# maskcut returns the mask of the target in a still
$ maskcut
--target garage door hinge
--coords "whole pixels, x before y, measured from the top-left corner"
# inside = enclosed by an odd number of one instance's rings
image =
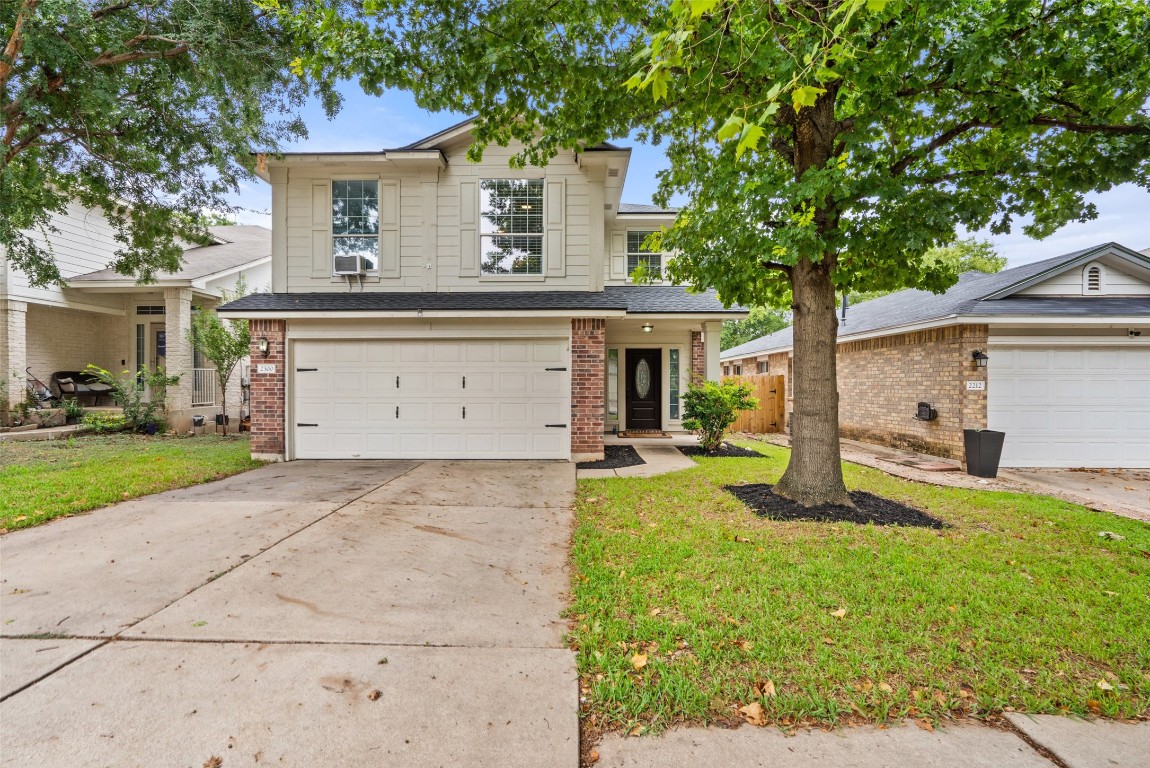
[[[569,425],[565,424],[546,424],[545,427],[548,428],[565,428]]]
[[[318,368],[296,368],[296,372],[313,372],[318,371]]]
[[[568,371],[567,367],[548,367],[544,369],[546,370],[544,371]]]

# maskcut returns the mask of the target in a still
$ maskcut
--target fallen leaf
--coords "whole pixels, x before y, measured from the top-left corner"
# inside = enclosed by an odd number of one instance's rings
[[[738,712],[742,713],[745,719],[749,724],[757,726],[765,726],[767,721],[761,706],[757,701],[739,708]]]
[[[734,645],[744,652],[748,652],[753,649],[754,645],[753,643],[745,640],[734,640]]]
[[[661,609],[657,607],[650,610],[649,614],[651,617],[655,617],[659,615],[661,613]]]
[[[1101,709],[1101,704],[1096,700],[1092,699],[1087,702],[1087,708],[1094,712],[1099,712]]]
[[[1113,691],[1114,687],[1108,682],[1104,680],[1099,680],[1096,684],[1097,688],[1104,691]]]
[[[843,608],[839,608],[831,613],[831,615],[837,618],[844,618],[847,613],[847,609]]]
[[[588,755],[587,761],[589,764],[593,764],[597,762],[600,758],[599,754],[596,750],[592,750]]]
[[[823,640],[824,644],[831,646],[835,645],[835,642],[829,637],[824,637]]]
[[[1132,486],[1124,486],[1125,490],[1134,491],[1138,490],[1136,487]]]
[[[630,659],[634,669],[639,670],[646,666],[648,661],[648,657],[647,654],[636,654]]]
[[[367,694],[367,698],[372,701],[376,701],[382,696],[382,692],[378,689],[374,689]]]
[[[773,681],[769,679],[754,686],[756,694],[762,697],[769,698],[774,698],[777,694]]]
[[[877,686],[879,690],[885,693],[892,694],[893,690],[892,686],[884,682]]]
[[[924,730],[928,732],[934,732],[934,727],[930,720],[926,718],[922,718],[914,721],[917,726]]]
[[[16,522],[21,522],[26,520],[29,518],[25,515],[21,515],[14,518],[15,523]]]
[[[221,757],[216,756],[212,756],[203,763],[203,768],[221,768],[223,762]]]
[[[1116,596],[1117,594],[1116,592],[1107,590],[1103,590],[1105,591],[1101,592],[1105,595],[1110,596]]]
[[[947,610],[951,612],[952,613],[957,613],[957,606],[953,605],[949,605]]]

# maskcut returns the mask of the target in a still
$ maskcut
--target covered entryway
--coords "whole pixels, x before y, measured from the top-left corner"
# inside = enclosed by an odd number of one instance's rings
[[[401,458],[566,459],[570,456],[570,384],[568,341],[564,338],[543,339],[438,340],[298,340],[293,343],[290,374],[293,382],[292,410],[287,417],[295,459]]]
[[[626,397],[626,424],[628,430],[660,430],[662,426],[661,404],[662,396],[661,376],[662,364],[662,349],[635,349],[627,348],[626,353],[627,376]]]
[[[1009,467],[1053,467],[1150,468],[1150,345],[1051,346],[991,346],[988,364],[988,427],[1006,432],[1001,465]]]

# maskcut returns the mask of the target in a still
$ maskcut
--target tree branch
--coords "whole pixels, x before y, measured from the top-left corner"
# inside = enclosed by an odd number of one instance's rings
[[[126,1],[113,4],[94,10],[91,14],[92,20],[97,20],[107,15],[129,8],[132,4],[131,0]]]
[[[12,69],[19,55],[23,42],[23,27],[34,14],[40,0],[24,0],[23,4],[17,15],[12,32],[0,58],[0,90],[4,87],[10,77]]]
[[[89,62],[89,66],[97,67],[102,66],[113,66],[140,60],[155,59],[168,59],[177,57],[186,53],[190,50],[190,45],[186,43],[181,43],[169,49],[158,51],[140,51],[116,54],[104,53]]]
[[[792,266],[767,260],[760,261],[760,266],[767,269],[768,269],[781,271],[789,277],[792,271]]]
[[[916,160],[928,155],[935,150],[949,143],[963,134],[977,127],[993,127],[989,124],[979,121],[969,120],[958,124],[940,134],[922,146],[906,154],[892,165],[890,171],[890,176],[898,176],[904,173],[909,166]]]

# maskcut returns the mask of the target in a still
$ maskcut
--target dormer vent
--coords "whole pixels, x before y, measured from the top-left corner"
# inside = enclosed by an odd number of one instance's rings
[[[1083,286],[1083,294],[1099,294],[1103,293],[1103,270],[1100,264],[1090,264],[1084,269]]]
[[[608,168],[607,173],[608,178],[617,178],[621,171],[617,168]]]

